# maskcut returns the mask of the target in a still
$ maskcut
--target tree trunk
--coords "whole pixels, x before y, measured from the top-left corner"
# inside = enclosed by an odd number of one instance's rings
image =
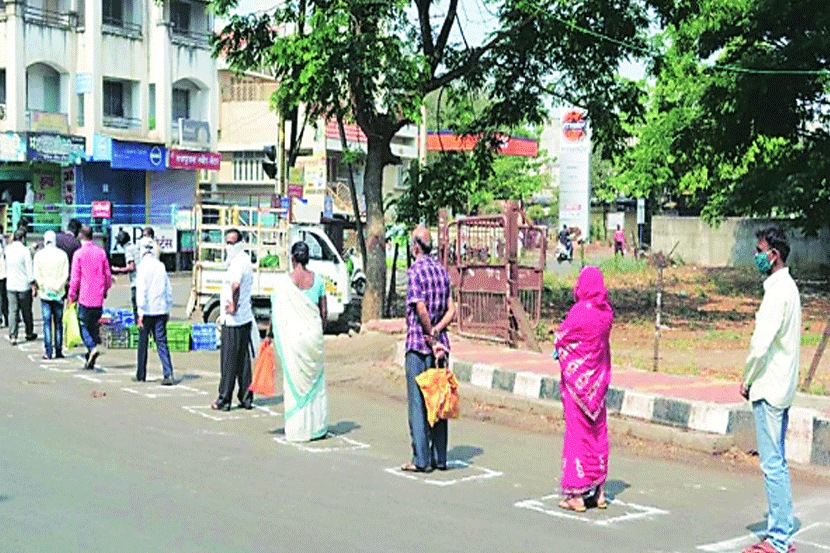
[[[382,200],[383,169],[387,163],[387,154],[392,137],[386,138],[369,135],[368,139],[366,164],[363,184],[367,216],[366,239],[367,256],[364,267],[367,280],[367,289],[362,301],[362,318],[364,322],[375,319],[380,319],[382,315],[386,278],[385,221]]]

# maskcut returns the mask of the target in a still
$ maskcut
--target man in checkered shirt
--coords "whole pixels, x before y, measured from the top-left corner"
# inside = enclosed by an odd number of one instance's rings
[[[402,466],[401,470],[411,472],[429,472],[434,469],[447,470],[448,420],[440,420],[430,427],[427,421],[427,415],[423,397],[415,378],[426,369],[435,368],[437,361],[445,361],[449,353],[449,342],[446,331],[455,314],[455,306],[452,298],[449,275],[444,267],[431,255],[432,241],[429,229],[419,225],[412,233],[410,241],[411,251],[416,259],[408,272],[407,311],[407,328],[405,366],[407,382],[408,416],[413,452],[413,459]]]

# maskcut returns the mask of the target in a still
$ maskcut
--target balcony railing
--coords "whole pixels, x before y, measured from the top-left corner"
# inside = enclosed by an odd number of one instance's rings
[[[141,127],[141,119],[137,118],[121,116],[109,115],[104,114],[103,123],[105,127],[116,129],[133,129]]]
[[[24,20],[28,23],[36,25],[51,27],[62,29],[68,29],[72,28],[76,18],[75,14],[66,13],[42,9],[34,6],[26,5],[24,12]]]
[[[185,46],[191,46],[204,48],[208,48],[210,45],[210,40],[213,35],[207,32],[199,32],[194,30],[177,28],[174,24],[171,23],[171,39],[173,43]]]
[[[102,29],[104,33],[135,39],[140,39],[143,35],[143,29],[142,24],[128,21],[118,18],[104,16],[102,19],[103,27]]]

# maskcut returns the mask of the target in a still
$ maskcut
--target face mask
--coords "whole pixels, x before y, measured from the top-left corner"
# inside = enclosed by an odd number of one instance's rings
[[[230,260],[237,255],[237,254],[241,249],[242,245],[240,242],[235,244],[226,244],[225,248],[226,250],[226,256],[227,260]]]
[[[772,264],[768,257],[767,252],[761,252],[756,254],[754,259],[755,263],[756,270],[761,274],[767,276],[771,274],[772,270]]]

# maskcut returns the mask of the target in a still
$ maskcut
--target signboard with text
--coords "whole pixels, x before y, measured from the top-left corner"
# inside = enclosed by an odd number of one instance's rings
[[[93,201],[91,209],[91,216],[96,219],[111,219],[112,215],[112,206],[111,202],[107,201]]]
[[[177,229],[172,225],[151,225],[154,230],[155,238],[163,254],[176,253],[177,249]],[[124,253],[123,248],[117,244],[116,238],[121,229],[128,233],[131,239],[131,243],[136,244],[141,238],[146,225],[132,224],[112,224],[112,228],[110,246],[110,253],[115,254],[120,254]]]
[[[581,232],[581,239],[588,240],[590,236],[590,164],[591,150],[590,129],[588,125],[586,113],[581,109],[563,109],[561,113],[562,136],[559,159],[560,172],[559,185],[559,224],[579,228]]]
[[[9,161],[22,162],[26,160],[27,146],[25,135],[18,133],[10,132],[0,133],[0,161]]]
[[[142,143],[134,142],[124,142],[113,139],[111,149],[111,167],[114,169],[124,169],[158,171],[165,171],[165,158],[166,150],[164,146],[159,144]]]
[[[31,133],[27,135],[28,157],[31,161],[38,161],[68,164],[77,162],[85,158],[85,146],[86,142],[84,137],[39,133]]]
[[[206,149],[210,149],[210,128],[208,122],[181,118],[177,122],[177,128],[179,143],[186,146]]]
[[[212,152],[201,152],[175,149],[171,148],[168,153],[167,166],[172,169],[197,170],[210,170],[219,171],[221,163],[221,154]]]

